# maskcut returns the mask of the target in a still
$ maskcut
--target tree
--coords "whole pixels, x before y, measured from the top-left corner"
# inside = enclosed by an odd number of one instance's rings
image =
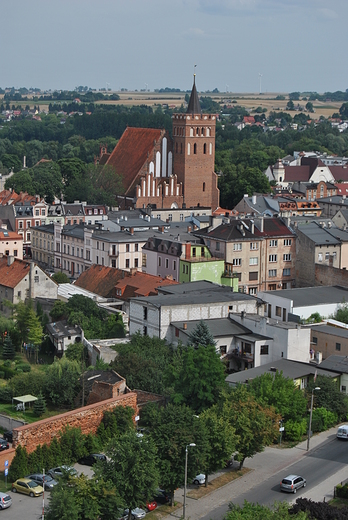
[[[338,308],[334,317],[335,319],[344,323],[348,323],[348,304],[345,302],[344,302],[338,306],[340,307]]]
[[[49,313],[51,317],[54,321],[58,321],[67,318],[69,314],[69,310],[67,306],[67,303],[62,301],[63,300],[56,300],[54,303],[53,307]]]
[[[37,417],[41,417],[46,411],[46,403],[44,398],[42,394],[40,393],[38,396],[37,400],[34,402],[33,407],[33,412]]]
[[[75,399],[80,389],[79,376],[80,378],[81,370],[80,364],[76,361],[71,361],[64,356],[62,359],[55,359],[52,365],[48,366],[45,384],[44,393],[53,404],[57,406],[67,406],[72,407]]]
[[[208,484],[208,475],[225,466],[227,459],[228,461],[236,450],[236,446],[237,440],[234,428],[226,418],[218,414],[218,409],[216,406],[208,409],[200,414],[199,419],[204,424],[206,438],[205,441],[205,460],[203,469],[204,469],[206,478],[205,483],[206,487]]]
[[[151,423],[145,424],[154,443],[157,447],[158,452],[157,457],[159,469],[159,480],[162,486],[171,493],[171,503],[173,506],[174,493],[175,489],[184,484],[185,470],[185,450],[186,446],[193,442],[197,446],[190,448],[190,455],[188,458],[188,470],[187,474],[189,480],[193,479],[204,462],[205,437],[204,426],[198,417],[194,415],[193,410],[185,405],[176,405],[170,404],[166,407],[155,410],[152,406]]]
[[[109,460],[101,462],[95,471],[96,476],[113,483],[121,500],[129,510],[128,520],[131,520],[131,510],[153,497],[159,481],[159,476],[156,462],[157,458],[157,450],[154,442],[149,436],[143,437],[138,437],[134,430],[120,435],[118,439],[112,439],[105,450]]]
[[[305,106],[307,111],[311,113],[315,112],[314,111],[313,103],[310,101],[309,100],[306,104],[306,106]]]
[[[204,346],[200,345],[196,348],[189,346],[182,351],[182,366],[179,374],[173,383],[174,392],[172,397],[173,401],[178,404],[183,403],[189,405],[198,413],[208,408],[217,402],[219,398],[221,390],[225,385],[225,367],[218,354],[214,345]]]
[[[43,336],[43,329],[39,318],[34,311],[31,306],[28,306],[26,322],[27,324],[27,342],[31,347],[35,353],[36,357],[36,362],[38,359],[38,354],[39,348],[42,342]]]
[[[209,327],[205,321],[201,320],[189,336],[188,340],[190,345],[194,346],[196,349],[200,345],[204,346],[213,345],[217,345],[212,334],[210,331]]]
[[[231,502],[229,505],[229,510],[223,520],[249,520],[254,518],[258,520],[307,520],[307,516],[305,513],[299,512],[290,515],[289,510],[289,506],[287,502],[278,503],[271,507],[252,503],[245,501],[243,507],[240,506]]]
[[[347,120],[348,118],[348,102],[346,102],[342,104],[339,110],[340,115],[342,118],[343,119]]]
[[[107,444],[112,438],[119,438],[121,434],[130,431],[134,430],[134,425],[133,421],[134,417],[134,412],[133,408],[129,407],[117,406],[113,410],[104,412],[103,418],[98,428],[98,434],[103,444]]]
[[[229,393],[222,406],[222,414],[229,419],[235,430],[238,439],[237,444],[238,458],[241,469],[247,457],[252,457],[257,453],[263,451],[264,447],[272,443],[278,438],[279,432],[279,423],[281,416],[275,412],[274,407],[263,406],[257,402],[253,395],[250,394],[244,385],[240,385]]]
[[[20,444],[16,449],[15,455],[11,463],[9,470],[9,480],[13,482],[24,475],[28,474],[28,468],[27,464],[28,456],[25,446],[24,449]]]
[[[2,355],[3,359],[10,359],[10,360],[14,359],[15,355],[15,350],[11,337],[7,334],[5,338],[3,346],[3,350]]]
[[[309,403],[311,399],[311,394],[314,387],[318,387],[321,389],[314,392],[314,403],[316,408],[322,407],[334,413],[337,418],[337,422],[346,419],[348,411],[348,399],[346,395],[340,392],[339,384],[334,379],[330,377],[319,375],[315,381],[311,381],[308,385],[306,389],[307,398]]]
[[[53,276],[52,274],[52,278],[56,283],[60,284],[65,283],[70,283],[70,279],[65,273],[58,271],[60,272],[56,272]],[[77,200],[76,197],[75,200]]]
[[[287,103],[286,108],[289,110],[294,110],[295,106],[294,108],[294,104],[293,100],[290,99]]]

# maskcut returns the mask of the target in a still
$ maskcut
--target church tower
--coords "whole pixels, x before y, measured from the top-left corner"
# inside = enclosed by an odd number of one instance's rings
[[[178,180],[182,184],[184,207],[208,207],[214,210],[219,206],[219,190],[217,186],[217,176],[214,171],[215,159],[215,140],[216,114],[202,114],[194,76],[194,80],[188,107],[186,113],[177,113],[173,115],[173,170]]]

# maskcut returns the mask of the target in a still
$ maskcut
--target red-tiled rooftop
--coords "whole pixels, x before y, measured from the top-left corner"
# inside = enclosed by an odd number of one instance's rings
[[[153,159],[154,142],[159,140],[163,131],[159,129],[139,128],[128,127],[123,134],[115,148],[105,164],[112,166],[117,174],[122,176],[125,194],[132,188],[137,175],[148,158]]]
[[[26,261],[15,259],[9,267],[8,262],[8,257],[7,256],[0,258],[0,285],[11,288],[15,288],[18,284],[30,271],[30,263]]]
[[[116,286],[116,291],[121,289],[122,295],[122,299],[126,300],[131,297],[148,296],[157,295],[157,287],[177,284],[179,283],[174,280],[141,272],[135,272],[132,276],[126,277],[118,282]]]

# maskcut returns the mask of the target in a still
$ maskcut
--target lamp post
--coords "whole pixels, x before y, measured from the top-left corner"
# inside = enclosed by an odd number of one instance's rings
[[[186,498],[187,478],[187,473],[188,453],[188,447],[195,447],[196,445],[195,443],[191,443],[188,445],[186,445],[185,454],[185,471],[184,490],[184,494],[183,513],[183,519],[185,519],[186,511]]]
[[[312,420],[313,404],[314,394],[314,390],[320,390],[320,387],[316,387],[312,389],[311,400],[310,416],[309,423],[308,435],[307,444],[307,452],[309,449],[311,432]]]

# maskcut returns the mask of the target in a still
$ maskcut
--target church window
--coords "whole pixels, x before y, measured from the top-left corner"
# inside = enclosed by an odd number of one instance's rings
[[[203,153],[206,154],[206,143],[204,143],[203,148]]]
[[[183,151],[183,145],[181,142],[180,147],[180,152],[182,155]]]
[[[178,143],[176,143],[176,153],[178,153]]]
[[[193,137],[194,135],[194,131],[193,127],[190,127],[190,137]]]
[[[197,154],[197,145],[195,142],[194,147],[194,154]]]
[[[203,192],[205,192],[206,185],[204,181],[203,184]]]
[[[210,143],[209,146],[209,154],[212,155],[212,143]]]
[[[196,131],[196,135],[199,136],[199,129],[197,126]]]
[[[187,152],[189,156],[190,154],[190,149],[191,147],[189,142],[188,144],[188,149]]]
[[[201,135],[204,136],[204,129],[202,126],[201,131]]]
[[[206,130],[206,136],[210,136],[211,134],[211,130],[209,126]]]

